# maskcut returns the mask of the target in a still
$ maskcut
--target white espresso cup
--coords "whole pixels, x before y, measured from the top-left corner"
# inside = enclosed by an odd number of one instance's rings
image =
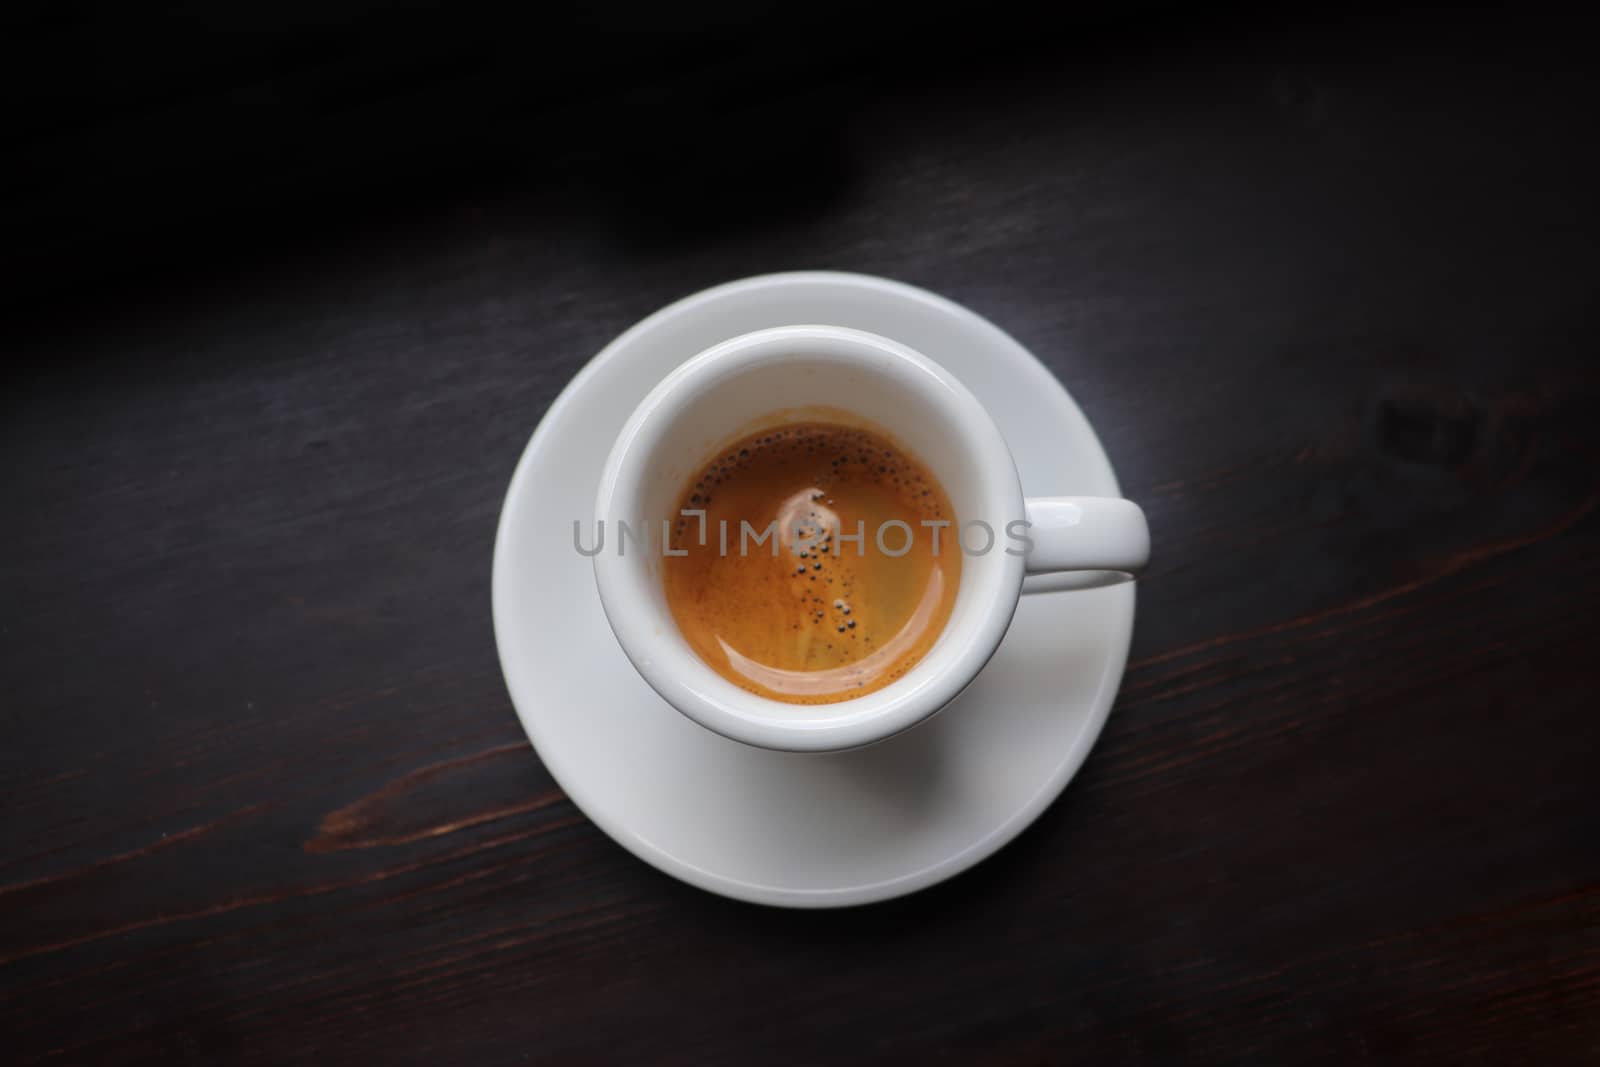
[[[751,332],[714,346],[677,367],[646,396],[626,422],[608,458],[599,487],[595,518],[617,533],[621,522],[641,536],[624,545],[616,535],[594,555],[593,564],[604,611],[620,645],[639,673],[668,703],[693,721],[730,739],[770,749],[806,752],[839,750],[867,745],[906,730],[945,707],[973,681],[998,648],[1012,621],[1027,574],[1067,573],[1054,587],[1085,588],[1132,579],[1147,564],[1149,532],[1141,508],[1126,499],[1095,497],[1024,498],[1016,465],[997,425],[973,394],[941,367],[903,344],[867,332],[821,325],[798,325]],[[737,686],[705,663],[682,637],[666,601],[661,567],[667,524],[676,521],[683,489],[715,449],[782,411],[810,408],[839,410],[889,436],[921,461],[947,492],[957,523],[944,534],[964,553],[955,603],[944,629],[926,655],[895,682],[864,695],[829,704],[800,705],[767,698]]]

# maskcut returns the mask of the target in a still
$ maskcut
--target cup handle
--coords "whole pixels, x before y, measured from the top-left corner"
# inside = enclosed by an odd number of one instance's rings
[[[1025,568],[1028,580],[1024,593],[1092,588],[1133,580],[1148,564],[1150,545],[1148,526],[1143,510],[1130,500],[1106,497],[1043,497],[1026,499],[1027,535]]]

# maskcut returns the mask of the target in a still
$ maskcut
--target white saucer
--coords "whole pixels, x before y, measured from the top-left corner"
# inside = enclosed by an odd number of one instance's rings
[[[789,754],[750,748],[709,732],[672,709],[637,675],[610,632],[599,602],[590,561],[574,550],[572,520],[592,518],[598,477],[615,435],[638,402],[673,367],[716,342],[753,330],[782,325],[823,323],[867,330],[902,341],[945,366],[974,392],[1001,425],[1029,495],[1120,495],[1115,477],[1095,434],[1062,386],[1018,343],[978,315],[929,292],[874,277],[813,271],[751,278],[698,293],[651,315],[612,342],[577,375],[541,421],[514,474],[502,513],[494,558],[493,613],[499,655],[513,702],[536,750],[560,786],[595,823],[636,856],[687,882],[729,897],[780,906],[829,907],[885,900],[937,883],[985,859],[1031,823],[1073,777],[1102,729],[1124,670],[1134,614],[1133,585],[1024,597],[1012,629],[984,673],[952,706],[917,728],[868,749],[829,754]]]

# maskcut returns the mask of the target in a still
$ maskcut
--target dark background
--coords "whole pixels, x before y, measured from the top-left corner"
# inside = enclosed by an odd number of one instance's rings
[[[1594,88],[1586,35],[1527,7],[1427,16],[1067,8],[1060,23],[998,6],[899,23],[842,6],[734,6],[694,18],[339,2],[36,7],[8,11],[0,89],[4,526],[0,539],[0,1023],[8,1062],[1262,1062],[1578,1062],[1600,1056],[1600,849],[1594,607],[1600,579]],[[680,885],[624,854],[566,802],[523,739],[494,660],[487,582],[498,503],[526,438],[562,385],[611,336],[664,303],[717,281],[793,267],[863,270],[926,285],[991,317],[1047,361],[1095,423],[1156,544],[1122,692],[1100,744],[1063,798],[1015,843],[971,873],[905,900],[839,913],[790,913],[731,903]]]

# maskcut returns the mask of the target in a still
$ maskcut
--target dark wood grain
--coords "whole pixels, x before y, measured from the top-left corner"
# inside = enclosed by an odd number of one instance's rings
[[[222,1062],[668,1063],[1591,1062],[1600,1056],[1600,814],[1595,605],[1600,595],[1600,419],[1591,77],[1561,28],[1495,17],[1464,24],[1192,25],[1157,36],[1103,24],[1089,41],[1020,43],[962,66],[948,38],[938,64],[864,73],[843,48],[742,91],[744,67],[692,66],[689,81],[738,100],[733,129],[826,129],[813,154],[770,145],[731,195],[666,149],[569,142],[533,173],[479,156],[470,181],[404,180],[378,212],[331,225],[345,200],[314,206],[322,175],[271,208],[254,244],[207,243],[225,200],[162,207],[170,253],[70,268],[72,188],[25,237],[42,268],[5,344],[12,367],[0,404],[8,515],[0,558],[0,1027],[7,1063]],[[1142,586],[1132,660],[1108,729],[1075,783],[1020,840],[974,871],[910,899],[845,912],[798,914],[730,903],[679,884],[634,860],[574,810],[525,742],[499,677],[488,612],[490,555],[501,496],[528,435],[564,383],[608,338],[671,298],[745,274],[806,266],[861,270],[929,286],[991,317],[1040,355],[1080,401],[1152,526],[1156,562]],[[561,130],[627,113],[638,133],[685,82],[651,66],[622,97],[564,96]],[[464,83],[412,74],[425,115]],[[377,151],[342,162],[375,185],[393,158]],[[356,85],[377,81],[388,59],[352,68]]]

